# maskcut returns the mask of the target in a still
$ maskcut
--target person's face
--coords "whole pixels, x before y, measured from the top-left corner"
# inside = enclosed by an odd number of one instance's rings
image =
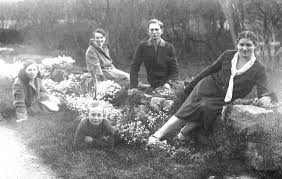
[[[238,51],[240,56],[246,58],[250,58],[254,53],[254,51],[256,47],[254,43],[252,43],[254,42],[248,39],[244,38],[242,39],[240,39],[237,45]]]
[[[151,39],[156,40],[160,39],[162,34],[163,34],[162,30],[159,25],[158,23],[151,23],[148,28],[148,33]]]
[[[25,73],[26,73],[28,78],[33,79],[37,76],[38,72],[38,68],[36,64],[32,64],[30,65],[26,68]]]
[[[97,31],[94,35],[94,40],[99,47],[102,47],[106,39],[105,36],[104,37],[101,33],[97,33]]]
[[[104,118],[103,108],[101,107],[95,107],[97,108],[93,108],[89,110],[89,119],[90,123],[94,125],[98,125],[101,124]]]

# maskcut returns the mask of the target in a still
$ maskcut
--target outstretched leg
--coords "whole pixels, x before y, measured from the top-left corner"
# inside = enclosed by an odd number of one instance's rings
[[[149,146],[150,144],[154,144],[156,143],[163,137],[167,134],[169,133],[181,125],[185,122],[184,120],[180,119],[173,115],[162,127],[151,136],[149,137],[148,142]]]

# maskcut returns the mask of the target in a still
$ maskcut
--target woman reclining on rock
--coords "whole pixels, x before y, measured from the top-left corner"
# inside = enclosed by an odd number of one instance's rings
[[[148,144],[154,144],[161,140],[164,136],[181,125],[186,124],[181,130],[178,135],[178,139],[187,139],[191,131],[197,128],[202,128],[206,130],[210,130],[217,117],[221,112],[224,105],[233,101],[239,98],[243,98],[251,91],[254,86],[257,86],[257,94],[259,98],[259,104],[266,106],[270,105],[273,100],[277,100],[275,94],[269,91],[267,81],[266,70],[262,63],[256,60],[255,51],[257,44],[257,37],[252,31],[243,31],[238,36],[237,50],[228,50],[221,54],[215,62],[206,68],[186,87],[185,91],[188,93],[192,91],[185,101],[175,114],[157,131],[149,137]]]

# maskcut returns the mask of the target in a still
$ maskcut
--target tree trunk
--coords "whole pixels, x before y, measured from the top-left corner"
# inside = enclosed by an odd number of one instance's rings
[[[232,16],[233,9],[231,5],[231,0],[219,0],[219,2],[225,16],[230,27],[230,31],[232,38],[235,49],[237,46],[237,39],[234,26],[234,22],[233,15]]]

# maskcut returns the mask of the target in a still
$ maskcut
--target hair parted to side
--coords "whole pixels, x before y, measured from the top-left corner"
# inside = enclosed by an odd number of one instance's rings
[[[149,21],[147,25],[148,29],[149,27],[149,25],[153,23],[155,23],[159,24],[160,28],[163,28],[163,23],[160,21],[156,19],[153,19],[149,20]]]
[[[101,107],[105,106],[99,102],[100,101],[94,100],[90,102],[89,101],[88,108],[88,109],[100,107]]]
[[[94,30],[92,34],[93,36],[94,37],[95,37],[95,33],[98,33],[102,34],[105,38],[106,34],[106,33],[104,29],[100,28],[99,28],[95,30]]]
[[[88,107],[88,113],[89,113],[91,109],[103,108],[103,112],[104,116],[105,114],[104,104],[103,104],[100,102],[96,100],[92,100],[94,101],[89,102]]]
[[[247,39],[251,40],[254,44],[255,45],[257,45],[258,41],[258,39],[255,33],[251,31],[243,31],[239,33],[238,36],[237,41],[239,41],[239,40],[244,38]]]
[[[36,61],[34,59],[30,59],[28,60],[27,60],[22,63],[22,68],[19,70],[18,77],[25,83],[23,84],[27,84],[30,80],[25,71],[27,68],[29,66],[33,64],[38,65]],[[38,73],[36,77],[41,78],[41,75],[39,70]]]

